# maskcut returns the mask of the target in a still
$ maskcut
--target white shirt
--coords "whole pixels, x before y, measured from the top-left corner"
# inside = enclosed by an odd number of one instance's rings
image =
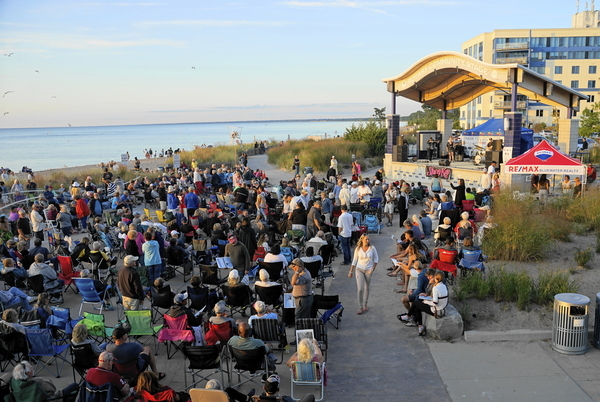
[[[353,203],[358,203],[359,201],[358,195],[359,195],[358,191],[358,187],[354,187],[354,185],[350,190],[350,202]]]
[[[43,222],[43,218],[40,213],[36,210],[33,210],[30,215],[33,231],[36,232],[42,231],[44,228]]]
[[[488,168],[487,172],[491,177],[494,173],[495,175],[495,167],[492,165],[491,164]]]
[[[376,250],[373,246],[370,246],[365,252],[362,247],[357,247],[355,252],[353,261],[351,265],[357,268],[365,271],[369,271],[373,269],[374,265],[378,263],[378,254]]]
[[[338,219],[338,221],[339,235],[343,237],[348,238],[352,236],[352,232],[353,218],[351,214],[347,212],[343,212]]]

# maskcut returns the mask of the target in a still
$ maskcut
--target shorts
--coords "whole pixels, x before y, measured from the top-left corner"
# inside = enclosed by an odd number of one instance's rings
[[[151,357],[148,355],[144,353],[143,353],[138,356],[138,367],[140,371],[141,372],[145,371],[148,366],[149,366]]]
[[[123,306],[125,310],[140,310],[141,300],[137,299],[135,299],[123,296]]]
[[[418,295],[414,293],[408,294],[408,298],[411,303],[415,301],[416,300]]]
[[[161,201],[159,202],[160,206],[160,209],[164,211],[167,210],[167,202],[165,201]]]
[[[384,205],[384,213],[389,214],[393,214],[394,212],[395,206],[393,202],[389,202]]]

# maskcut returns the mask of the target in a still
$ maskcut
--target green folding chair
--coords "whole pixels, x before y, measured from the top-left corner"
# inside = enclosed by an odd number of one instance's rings
[[[88,330],[89,335],[95,339],[99,343],[108,342],[112,336],[113,328],[108,328],[105,324],[105,319],[104,315],[85,312],[83,314],[83,320],[79,322],[85,324]]]
[[[153,338],[155,349],[155,354],[158,355],[158,344],[157,340],[159,331],[163,328],[163,325],[153,326],[152,323],[152,314],[151,310],[125,310],[125,316],[131,327],[131,331],[127,335],[145,346],[145,342],[141,342],[139,337],[149,337]]]

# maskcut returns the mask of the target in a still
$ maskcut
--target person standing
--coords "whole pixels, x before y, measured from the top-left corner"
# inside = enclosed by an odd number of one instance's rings
[[[537,185],[537,189],[539,194],[539,200],[542,205],[545,205],[548,199],[550,183],[546,176],[546,174],[541,174]]]
[[[125,310],[138,310],[140,309],[145,297],[144,291],[141,283],[141,279],[139,274],[135,267],[139,258],[128,254],[124,259],[124,267],[118,271],[117,284],[123,297],[123,306]]]
[[[338,160],[334,157],[336,156],[332,156],[331,158],[330,165],[333,169],[335,169],[337,175],[338,171]]]
[[[455,190],[454,203],[458,207],[462,208],[462,201],[466,199],[465,192],[466,187],[465,184],[464,179],[459,179],[458,182],[459,182],[458,186],[454,186],[449,180],[450,187]]]
[[[144,262],[147,268],[149,282],[153,283],[155,279],[159,278],[161,276],[162,266],[162,261],[160,253],[159,243],[153,239],[153,235],[150,231],[146,231],[144,235],[145,242],[143,243],[142,248],[144,255]]]
[[[293,286],[292,295],[296,301],[295,318],[311,318],[313,301],[315,300],[312,291],[312,278],[309,272],[304,268],[304,264],[302,260],[298,258],[295,258],[290,265],[294,272],[291,281],[291,285]]]
[[[454,138],[450,137],[446,145],[446,149],[448,154],[448,159],[450,162],[454,161],[454,144],[453,139]]]
[[[368,311],[368,305],[369,289],[372,275],[378,263],[378,255],[375,247],[371,245],[368,235],[363,234],[358,241],[354,254],[354,258],[347,277],[351,278],[354,271],[356,268],[356,274],[357,292],[359,307],[357,314],[360,315],[364,312]]]
[[[350,243],[352,235],[352,231],[353,219],[352,215],[348,211],[348,207],[345,203],[341,207],[342,213],[338,219],[339,236],[340,238],[343,255],[343,261],[341,265],[349,265],[351,262],[351,256]]]
[[[27,213],[25,209],[21,209],[18,213],[19,217],[16,223],[17,230],[18,234],[18,239],[20,243],[22,241],[26,243],[26,248],[29,249],[30,247],[30,242],[32,237],[32,233],[30,221],[27,217]]]
[[[293,165],[297,176],[298,174],[299,176],[300,168],[300,161],[297,154],[296,156],[295,154]]]
[[[44,218],[41,214],[40,211],[43,209],[41,205],[37,204],[32,205],[32,210],[30,214],[30,222],[31,220],[34,236],[35,238],[44,241],[44,232],[43,234],[44,226]]]

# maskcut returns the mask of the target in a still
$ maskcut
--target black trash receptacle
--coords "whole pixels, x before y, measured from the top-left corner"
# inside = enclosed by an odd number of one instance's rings
[[[305,175],[310,173],[311,175],[313,172],[313,168],[311,167],[305,167],[304,169],[304,173]]]
[[[592,344],[595,348],[600,349],[600,293],[597,293],[596,298],[596,308],[595,312],[594,329]]]

